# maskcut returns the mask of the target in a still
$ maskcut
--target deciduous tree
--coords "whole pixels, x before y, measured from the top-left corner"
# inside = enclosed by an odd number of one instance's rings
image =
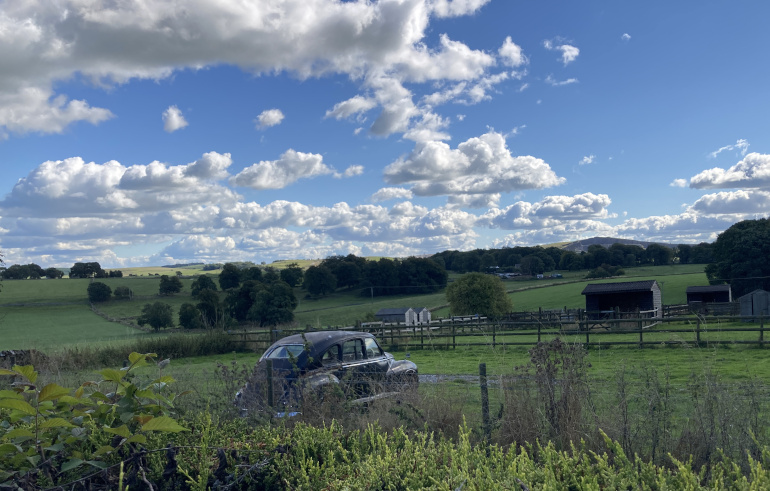
[[[181,280],[176,276],[171,277],[167,275],[163,275],[160,277],[159,290],[159,295],[163,296],[172,295],[181,291],[183,287]]]
[[[238,268],[235,264],[230,263],[226,263],[223,267],[221,272],[219,276],[219,282],[221,290],[227,290],[231,288],[237,288],[240,283],[240,272]]]
[[[217,287],[212,278],[208,275],[199,275],[192,283],[191,288],[191,295],[196,299],[202,290],[208,290],[217,291]]]
[[[155,331],[159,331],[161,328],[174,326],[173,317],[173,311],[171,305],[161,302],[156,302],[152,304],[147,304],[143,307],[141,316],[137,319],[138,325],[142,326],[148,323]]]
[[[706,266],[706,274],[712,284],[730,283],[734,297],[738,297],[757,289],[770,289],[770,220],[764,218],[756,220],[747,220],[736,223],[720,234],[714,243],[712,254],[715,261]]]
[[[103,302],[109,300],[112,294],[112,291],[110,287],[104,283],[100,282],[93,282],[88,285],[87,290],[89,301],[94,302]]]
[[[185,329],[201,329],[205,327],[203,322],[202,315],[198,308],[194,305],[190,303],[185,303],[181,305],[179,312],[179,325]]]
[[[325,295],[334,292],[336,288],[336,279],[330,270],[323,266],[311,266],[305,271],[303,286],[311,295]]]
[[[505,290],[503,283],[497,276],[478,273],[468,273],[449,285],[446,290],[446,296],[452,315],[468,315],[477,314],[493,319],[501,317],[512,310],[512,303]]]
[[[288,284],[289,286],[294,287],[299,285],[303,282],[304,273],[301,267],[296,263],[291,263],[285,268],[280,271],[280,276],[281,280]]]

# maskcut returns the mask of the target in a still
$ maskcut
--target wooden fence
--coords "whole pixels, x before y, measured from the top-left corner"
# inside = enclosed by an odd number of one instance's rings
[[[343,330],[361,330],[374,333],[382,344],[392,350],[431,349],[454,349],[460,346],[529,346],[558,337],[571,342],[579,342],[587,348],[612,345],[643,347],[668,345],[697,346],[739,344],[763,346],[769,342],[765,337],[764,317],[751,318],[735,316],[690,316],[671,318],[657,318],[652,326],[649,317],[595,320],[586,318],[567,321],[553,319],[549,323],[535,320],[490,322],[485,319],[417,326],[389,325],[329,328]],[[312,330],[299,328],[275,330],[239,330],[227,332],[248,349],[255,351],[263,350],[275,341],[286,336]]]

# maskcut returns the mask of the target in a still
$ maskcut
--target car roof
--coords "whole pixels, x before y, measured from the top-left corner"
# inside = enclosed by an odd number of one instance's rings
[[[317,352],[322,351],[334,344],[346,341],[346,340],[367,337],[374,338],[372,334],[366,332],[352,331],[313,331],[300,334],[296,334],[285,337],[275,342],[268,350],[276,346],[291,344],[303,344],[306,342],[312,346],[312,350]]]

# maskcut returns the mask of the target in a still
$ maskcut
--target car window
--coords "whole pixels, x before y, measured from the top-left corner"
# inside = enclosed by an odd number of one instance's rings
[[[270,359],[281,359],[298,358],[304,350],[304,345],[300,344],[292,344],[290,345],[286,345],[278,346],[271,351],[266,357]]]
[[[335,345],[325,351],[321,357],[321,361],[322,365],[331,365],[335,364],[339,362],[339,345]]]
[[[377,343],[374,338],[365,338],[365,343],[367,358],[374,358],[382,356],[382,350]]]
[[[347,362],[350,361],[359,360],[363,359],[363,342],[359,338],[354,340],[346,341],[343,345],[343,361]]]

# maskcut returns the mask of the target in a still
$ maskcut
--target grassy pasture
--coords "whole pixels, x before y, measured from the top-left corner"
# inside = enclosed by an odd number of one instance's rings
[[[148,335],[144,332],[125,326],[110,322],[94,314],[85,302],[81,304],[14,307],[0,307],[0,349],[38,349],[44,351],[54,350],[63,345],[91,344],[129,340]]]
[[[6,319],[0,323],[9,332],[22,329],[24,325],[39,326],[56,319],[58,314],[49,314],[48,309],[65,304],[83,307],[71,310],[65,317],[74,323],[81,317],[82,334],[70,340],[70,333],[50,338],[57,330],[46,334],[46,341],[52,346],[90,339],[89,326],[100,325],[106,322],[88,309],[86,292],[90,279],[61,279],[57,280],[11,280],[3,282],[0,294],[0,313],[5,311]],[[372,315],[381,308],[405,306],[424,307],[434,310],[434,317],[446,316],[449,312],[443,292],[431,295],[380,297],[360,296],[360,290],[343,291],[321,298],[309,298],[305,291],[298,288],[295,292],[300,303],[294,313],[298,326],[310,325],[319,328],[330,326],[349,326]],[[580,293],[588,281],[583,279],[584,272],[564,272],[564,278],[557,279],[505,281],[505,285],[513,299],[515,310],[559,309],[563,307],[576,308],[584,305],[584,298]],[[183,291],[177,295],[162,297],[157,296],[159,280],[158,276],[147,276],[151,270],[145,268],[145,276],[128,277],[126,271],[135,271],[126,268],[124,277],[100,279],[114,290],[117,286],[128,286],[134,293],[133,300],[113,300],[97,305],[100,311],[113,318],[131,321],[138,317],[144,304],[159,301],[169,303],[176,312],[183,302],[195,302],[190,296],[191,278],[183,277]],[[684,265],[640,268],[629,269],[625,277],[609,281],[624,281],[656,278],[662,286],[665,304],[684,303],[684,291],[687,286],[707,284],[702,265]],[[27,333],[23,336],[7,337],[2,344],[9,347],[10,339],[20,342],[25,339],[35,339],[35,335]],[[27,310],[10,312],[6,307],[12,305],[25,305]],[[176,268],[157,268],[162,273],[175,275]],[[180,268],[186,275],[198,271],[193,268]],[[103,333],[94,331],[93,339],[104,339]],[[125,327],[115,324],[122,333]],[[450,281],[460,276],[451,274]],[[13,345],[18,349],[25,346]]]

